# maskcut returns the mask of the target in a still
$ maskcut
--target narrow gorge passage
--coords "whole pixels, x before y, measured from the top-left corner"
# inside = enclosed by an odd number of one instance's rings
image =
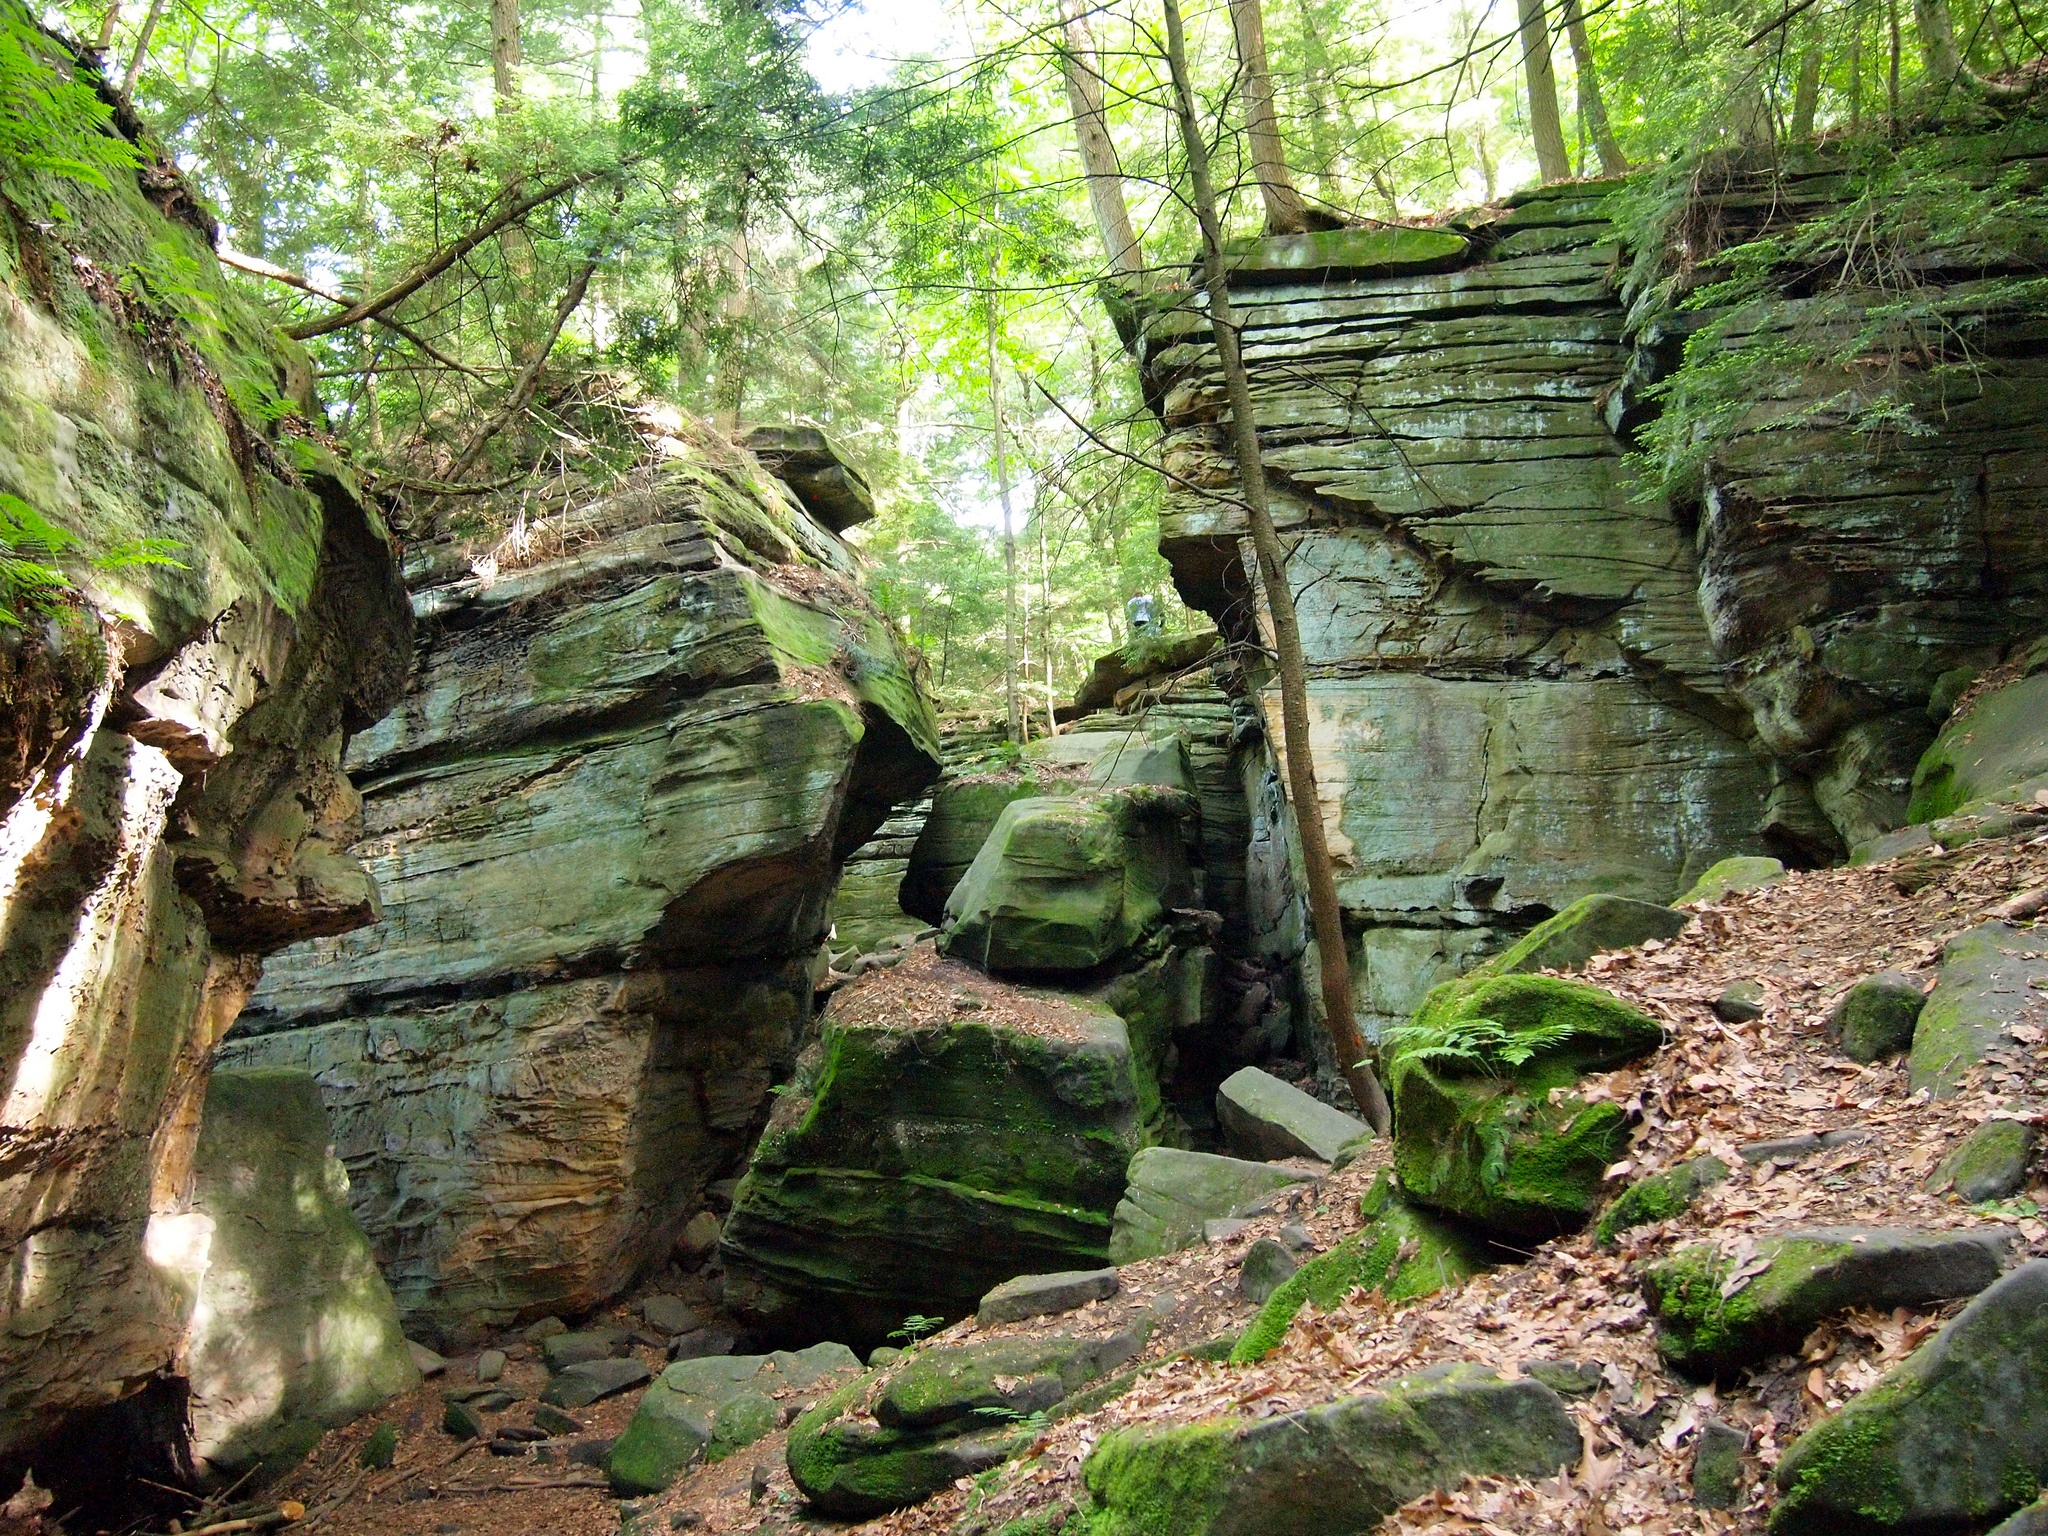
[[[0,0],[0,1536],[887,1533],[891,1536],[1678,1536],[2029,1536],[2048,1527],[2048,363],[2048,134],[2037,0],[1599,6],[926,0],[641,0],[621,11],[543,2]]]

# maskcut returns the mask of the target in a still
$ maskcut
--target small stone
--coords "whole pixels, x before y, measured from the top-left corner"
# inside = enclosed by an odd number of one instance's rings
[[[492,1440],[487,1447],[489,1454],[500,1457],[524,1456],[528,1451],[530,1446],[522,1442],[499,1437]]]
[[[697,1329],[671,1339],[667,1347],[667,1357],[674,1361],[733,1354],[739,1343],[739,1336],[736,1330],[721,1324]]]
[[[994,1288],[982,1298],[977,1313],[977,1326],[988,1327],[1032,1317],[1056,1315],[1117,1294],[1120,1282],[1115,1268],[1019,1276]]]
[[[685,1224],[675,1243],[675,1252],[687,1263],[700,1262],[717,1250],[721,1229],[719,1219],[710,1210],[700,1210]],[[730,1204],[729,1192],[725,1203]]]
[[[611,1358],[618,1353],[624,1341],[621,1335],[608,1329],[558,1334],[550,1337],[543,1343],[543,1356],[550,1372],[558,1372],[572,1365]]]
[[[1672,904],[1681,908],[1721,902],[1732,894],[1761,888],[1783,878],[1786,867],[1777,859],[1760,856],[1738,856],[1721,860],[1706,870],[1689,890]]]
[[[642,1304],[641,1313],[648,1325],[664,1336],[671,1336],[690,1332],[704,1325],[703,1320],[697,1311],[679,1297],[668,1295],[649,1296]]]
[[[885,1345],[872,1350],[866,1364],[872,1369],[886,1366],[901,1358],[904,1352],[901,1348]]]
[[[670,1525],[672,1530],[682,1530],[695,1528],[703,1523],[703,1516],[699,1512],[692,1510],[678,1510],[670,1516]]]
[[[406,1345],[412,1360],[422,1377],[430,1378],[442,1374],[448,1368],[446,1359],[431,1349],[415,1341],[408,1339]]]
[[[1709,1155],[1690,1159],[1660,1173],[1649,1175],[1628,1186],[1609,1206],[1596,1225],[1596,1238],[1602,1245],[1613,1246],[1622,1233],[1640,1225],[1677,1216],[1690,1207],[1702,1191],[1727,1179],[1730,1170],[1720,1159]]]
[[[576,1363],[566,1368],[552,1379],[541,1395],[545,1401],[565,1409],[581,1408],[606,1397],[646,1382],[652,1374],[645,1364],[633,1359],[606,1359]]]
[[[1938,1193],[1949,1189],[1959,1198],[1970,1203],[2003,1200],[2017,1194],[2026,1184],[2029,1167],[2038,1145],[2038,1133],[2032,1125],[2015,1119],[1990,1119],[1945,1158],[1929,1180],[1928,1188]]]
[[[1240,1266],[1239,1291],[1254,1305],[1262,1306],[1281,1285],[1295,1274],[1299,1266],[1294,1256],[1285,1245],[1271,1237],[1262,1237],[1252,1244]]]
[[[615,1436],[583,1440],[570,1445],[567,1450],[567,1461],[572,1464],[604,1468],[615,1441]]]
[[[538,1320],[523,1330],[521,1337],[529,1343],[539,1344],[552,1337],[569,1332],[568,1327],[559,1317],[547,1316]]]
[[[1829,1035],[1838,1042],[1845,1057],[1865,1065],[1904,1053],[1912,1046],[1915,1024],[1926,1000],[1918,980],[1903,972],[1887,971],[1871,976],[1851,987],[1837,1003],[1828,1023]]]
[[[1746,1489],[1742,1457],[1747,1444],[1747,1436],[1743,1431],[1720,1420],[1708,1419],[1700,1427],[1694,1450],[1692,1481],[1694,1502],[1704,1508],[1730,1510],[1740,1506]]]
[[[399,1437],[397,1427],[390,1423],[379,1423],[358,1451],[357,1462],[360,1467],[373,1470],[389,1469],[394,1463]]]
[[[487,1435],[487,1429],[480,1415],[466,1403],[450,1402],[445,1405],[442,1425],[443,1431],[460,1440],[482,1439]]]
[[[1250,1226],[1249,1220],[1235,1217],[1208,1219],[1202,1225],[1204,1243],[1215,1243],[1227,1241],[1239,1235]]]
[[[488,1387],[481,1391],[469,1394],[466,1399],[470,1406],[481,1412],[500,1412],[516,1403],[519,1399],[515,1393],[499,1387]]]
[[[1128,1163],[1128,1186],[1114,1213],[1108,1257],[1118,1265],[1170,1253],[1202,1241],[1205,1221],[1228,1216],[1246,1218],[1259,1213],[1250,1208],[1285,1190],[1297,1190],[1309,1182],[1300,1172],[1271,1164],[1156,1146],[1140,1150]]]
[[[1157,1316],[1162,1318],[1170,1316],[1180,1308],[1181,1299],[1174,1291],[1162,1290],[1151,1297],[1146,1303],[1147,1309]]]
[[[1218,1119],[1232,1152],[1256,1160],[1303,1156],[1331,1162],[1346,1145],[1371,1132],[1362,1121],[1257,1068],[1247,1066],[1227,1077],[1218,1089],[1216,1104]]]
[[[1313,1238],[1305,1226],[1299,1223],[1288,1223],[1281,1226],[1275,1234],[1277,1241],[1294,1253],[1307,1252],[1316,1246]]]
[[[1828,1132],[1741,1144],[1736,1150],[1746,1163],[1754,1165],[1769,1161],[1790,1162],[1822,1151],[1870,1140],[1871,1133],[1866,1127],[1854,1126]]]
[[[1676,1400],[1669,1397],[1658,1397],[1639,1410],[1626,1410],[1616,1407],[1609,1416],[1623,1434],[1640,1447],[1647,1445],[1658,1436],[1674,1409]]]
[[[505,1353],[496,1349],[487,1349],[479,1353],[475,1367],[475,1379],[481,1383],[497,1382],[502,1376],[508,1362]]]
[[[534,1408],[532,1415],[535,1426],[551,1436],[567,1436],[581,1433],[585,1426],[572,1416],[549,1404],[541,1403]]]
[[[1539,1382],[1565,1397],[1587,1396],[1597,1391],[1605,1380],[1600,1365],[1594,1362],[1542,1360],[1523,1360],[1519,1366],[1520,1373]]]
[[[1766,990],[1761,982],[1750,980],[1739,980],[1729,984],[1716,999],[1712,1006],[1716,1017],[1727,1023],[1744,1023],[1754,1021],[1764,1016],[1766,1000]]]

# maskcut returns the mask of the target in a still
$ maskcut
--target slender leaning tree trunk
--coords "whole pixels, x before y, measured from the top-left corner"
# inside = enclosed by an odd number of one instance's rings
[[[1112,278],[1126,284],[1141,281],[1144,269],[1143,251],[1128,209],[1120,163],[1108,125],[1105,84],[1098,49],[1087,21],[1088,0],[1062,0],[1063,51],[1062,66],[1084,176]]]
[[[1624,175],[1630,167],[1613,132],[1598,82],[1596,61],[1584,23],[1580,0],[1564,0],[1563,12],[1574,65],[1576,89],[1586,125],[1599,156],[1603,173],[1609,177]]]
[[[1340,1067],[1366,1120],[1383,1136],[1391,1129],[1391,1111],[1358,1028],[1352,1004],[1347,951],[1311,752],[1305,663],[1294,602],[1286,571],[1286,556],[1271,517],[1256,424],[1223,257],[1222,234],[1206,144],[1195,108],[1178,0],[1163,0],[1168,61],[1196,213],[1200,223],[1210,319],[1228,394],[1238,464],[1264,591],[1272,619],[1282,698],[1283,749],[1302,850],[1328,1030]]]
[[[1004,679],[1008,740],[1021,744],[1024,739],[1024,722],[1019,693],[1017,551],[1013,517],[1012,494],[1006,452],[997,339],[996,294],[991,267],[987,304],[987,358],[993,434],[993,457],[999,495],[1005,577],[1004,626]]]
[[[1518,0],[1519,27],[1523,51],[1530,126],[1542,182],[1549,183],[1567,179],[1571,173],[1569,152],[1563,135],[1544,0]]]
[[[1247,131],[1254,171],[1264,204],[1266,234],[1273,235],[1300,233],[1308,228],[1305,206],[1292,180],[1277,122],[1272,81],[1268,64],[1260,0],[1229,0],[1229,8],[1244,84]]]

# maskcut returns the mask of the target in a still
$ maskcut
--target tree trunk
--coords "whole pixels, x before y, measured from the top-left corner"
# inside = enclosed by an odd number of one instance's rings
[[[1523,50],[1530,127],[1542,182],[1549,183],[1564,180],[1570,176],[1569,155],[1562,129],[1544,0],[1518,0],[1520,33]]]
[[[1304,232],[1308,226],[1305,206],[1292,180],[1277,123],[1272,82],[1267,60],[1260,0],[1229,0],[1229,7],[1244,86],[1247,131],[1254,173],[1259,184],[1265,212],[1265,229],[1268,236]]]
[[[1111,275],[1122,280],[1138,280],[1144,271],[1142,246],[1129,214],[1119,160],[1107,121],[1105,90],[1098,51],[1087,21],[1087,0],[1061,0],[1064,41],[1062,65],[1083,173]]]
[[[1042,507],[1038,515],[1038,547],[1040,574],[1041,658],[1046,689],[1045,712],[1048,737],[1058,734],[1054,697],[1055,682],[1052,637],[1052,613],[1053,599],[1048,546]]]
[[[164,0],[152,0],[139,32],[136,44],[125,73],[122,85],[123,94],[131,97],[147,54],[152,35],[163,10]]]
[[[1613,132],[1599,87],[1595,58],[1584,23],[1579,0],[1564,0],[1564,19],[1574,62],[1576,90],[1583,118],[1599,156],[1603,173],[1609,177],[1624,175],[1630,167]]]
[[[1813,138],[1820,89],[1823,60],[1821,44],[1816,36],[1802,57],[1796,84],[1790,130],[1791,137],[1797,141]]]
[[[2026,84],[2003,84],[1984,79],[1969,66],[1955,38],[1952,19],[1947,0],[1913,0],[1914,21],[1925,69],[1929,75],[1947,85],[1961,85],[1990,101],[2008,103],[2024,100],[2034,93],[2034,87]]]
[[[1023,741],[1023,720],[1018,688],[1017,575],[1017,553],[1013,519],[1011,487],[1005,449],[997,344],[996,293],[991,266],[986,331],[990,404],[993,428],[993,455],[1001,512],[1002,541],[1005,573],[1004,628],[1004,678],[1008,739],[1018,744]]]
[[[1391,1130],[1391,1112],[1360,1036],[1351,1000],[1348,956],[1319,797],[1310,740],[1305,663],[1285,555],[1271,517],[1256,424],[1223,257],[1222,234],[1207,153],[1190,80],[1178,0],[1163,0],[1168,61],[1202,243],[1211,324],[1229,400],[1237,461],[1261,579],[1271,616],[1282,699],[1283,750],[1301,845],[1328,1032],[1339,1066],[1364,1116],[1382,1136]]]
[[[522,60],[520,15],[518,0],[490,0],[490,14],[494,107],[500,115],[516,112],[520,106],[521,90],[517,72]]]

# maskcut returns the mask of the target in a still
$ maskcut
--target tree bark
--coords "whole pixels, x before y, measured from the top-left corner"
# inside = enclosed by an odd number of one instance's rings
[[[1087,0],[1062,0],[1062,67],[1087,190],[1112,277],[1129,282],[1141,278],[1144,268],[1142,246],[1128,209],[1119,159],[1108,126],[1105,91],[1098,50],[1087,22]]]
[[[1230,406],[1237,461],[1263,588],[1271,616],[1282,699],[1283,752],[1302,852],[1328,1032],[1339,1066],[1365,1118],[1381,1136],[1391,1130],[1391,1111],[1360,1036],[1351,1000],[1348,956],[1315,775],[1308,718],[1306,668],[1284,551],[1272,520],[1248,378],[1240,351],[1238,323],[1229,293],[1215,193],[1188,69],[1179,0],[1163,0],[1168,62],[1202,243],[1211,324]]]
[[[1247,133],[1254,173],[1258,181],[1265,212],[1265,230],[1268,235],[1297,234],[1308,229],[1307,212],[1287,166],[1284,144],[1278,129],[1272,82],[1267,59],[1260,0],[1228,0],[1244,87]]]
[[[550,330],[516,380],[505,404],[480,426],[448,473],[448,480],[456,481],[493,437],[516,418],[532,397],[544,364],[568,319],[581,304],[599,264],[599,258],[593,255],[575,274],[557,307]]]
[[[516,112],[522,102],[518,70],[522,60],[520,16],[518,0],[490,0],[491,51],[493,78],[494,108],[500,115]]]
[[[1579,0],[1564,0],[1564,19],[1574,62],[1576,90],[1584,120],[1600,159],[1603,174],[1611,177],[1625,174],[1630,167],[1613,132],[1598,82],[1596,61],[1585,26]]]
[[[1820,89],[1823,60],[1820,42],[1815,38],[1802,57],[1796,84],[1790,128],[1791,137],[1798,141],[1813,138]]]
[[[1947,0],[1913,0],[1914,21],[1925,69],[1931,76],[1947,85],[1960,85],[1993,102],[2010,103],[2025,100],[2035,93],[2036,86],[2028,84],[2007,84],[1986,80],[1969,66],[1955,38],[1952,19]]]
[[[163,10],[164,0],[152,0],[140,29],[135,47],[125,72],[122,87],[123,95],[132,97],[153,33]]]
[[[999,495],[1005,577],[1004,625],[1004,683],[1009,741],[1022,744],[1023,720],[1018,688],[1017,577],[1017,554],[1013,517],[1011,488],[1004,442],[1004,427],[997,345],[996,294],[991,266],[986,331],[989,386],[993,431],[993,457]]]
[[[1569,155],[1562,129],[1544,0],[1517,0],[1530,125],[1541,180],[1546,184],[1570,177]]]

